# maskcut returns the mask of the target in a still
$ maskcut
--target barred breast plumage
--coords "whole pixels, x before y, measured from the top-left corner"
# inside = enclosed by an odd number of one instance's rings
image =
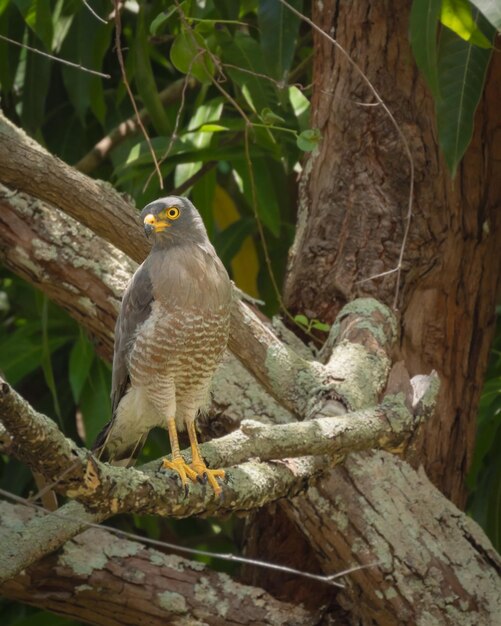
[[[125,294],[116,329],[112,398],[114,417],[95,443],[105,458],[128,463],[136,457],[149,430],[158,425],[168,427],[175,462],[165,461],[165,466],[178,472],[183,482],[194,473],[207,475],[216,492],[218,487],[214,477],[223,475],[222,470],[208,470],[197,457],[199,453],[193,424],[198,411],[206,403],[212,377],[223,355],[228,340],[232,289],[228,274],[209,241],[202,221],[195,208],[184,198],[169,197],[148,205],[142,213],[146,225],[155,225],[155,244],[149,256],[134,276]],[[176,427],[180,429],[188,428],[195,468],[184,465],[178,449]]]

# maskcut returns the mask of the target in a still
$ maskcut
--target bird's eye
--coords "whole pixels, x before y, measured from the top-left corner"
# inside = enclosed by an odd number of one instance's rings
[[[180,212],[178,208],[176,207],[170,207],[167,211],[166,213],[168,218],[173,220],[178,218],[180,216]]]

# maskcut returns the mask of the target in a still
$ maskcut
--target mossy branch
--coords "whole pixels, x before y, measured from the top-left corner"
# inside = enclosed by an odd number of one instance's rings
[[[113,614],[113,623],[142,623],[146,621],[151,625],[200,623],[199,619],[202,615],[204,623],[221,623],[221,614],[233,622],[251,626],[257,623],[270,626],[318,624],[318,616],[302,608],[278,601],[261,589],[240,584],[226,575],[212,571],[204,564],[154,550],[134,541],[116,538],[105,529],[91,528],[67,542],[59,552],[30,565],[26,570],[0,586],[1,596],[30,604],[95,624],[110,625],[109,614]],[[37,523],[47,519],[22,506],[0,502],[0,534],[15,531],[24,534]],[[124,594],[128,589],[132,590],[124,604]]]

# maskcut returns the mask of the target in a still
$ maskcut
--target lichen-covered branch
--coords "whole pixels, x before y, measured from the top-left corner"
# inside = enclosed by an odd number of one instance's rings
[[[216,500],[212,491],[201,485],[193,485],[186,496],[175,480],[157,472],[158,462],[138,470],[112,467],[94,460],[89,461],[86,453],[63,435],[52,420],[38,413],[5,382],[0,387],[0,417],[12,439],[8,450],[50,481],[57,481],[55,489],[86,504],[100,520],[120,512],[152,513],[180,517],[195,514],[215,514],[232,510],[249,510],[282,497],[289,497],[303,489],[306,482],[329,467],[341,461],[349,451],[381,446],[391,449],[400,448],[414,431],[416,420],[406,407],[402,395],[388,396],[380,407],[348,414],[342,417],[314,419],[303,423],[269,426],[249,421],[243,422],[243,429],[202,446],[203,454],[212,466],[235,464],[258,453],[262,459],[278,459],[295,456],[284,461],[265,463],[256,459],[242,463],[228,471],[223,501]],[[9,551],[3,553],[0,569],[0,580],[6,580],[41,556],[33,545],[33,537],[44,537],[38,549],[53,549],[74,532],[81,532],[80,518],[85,521],[90,513],[81,516],[79,511],[61,536],[59,523],[53,533],[45,520],[44,530],[31,528],[26,536],[14,533],[8,540]],[[314,453],[320,456],[299,456]]]
[[[318,616],[299,607],[277,601],[263,590],[239,584],[226,575],[212,571],[203,564],[187,560],[176,555],[166,554],[129,540],[119,539],[107,531],[92,528],[64,544],[58,552],[42,559],[0,586],[0,595],[102,626],[109,626],[121,623],[147,623],[153,626],[211,624],[237,624],[243,626],[270,625],[306,625],[318,623]],[[20,532],[37,518],[30,509],[0,501],[0,536],[7,531]]]
[[[53,421],[37,412],[6,383],[0,380],[0,419],[13,439],[12,448],[15,455],[50,481],[57,481],[56,490],[80,501],[91,509],[113,514],[120,512],[152,513],[180,517],[196,513],[214,513],[219,510],[244,510],[261,506],[266,502],[291,494],[301,488],[302,482],[327,466],[336,464],[352,451],[383,446],[389,449],[400,448],[415,430],[414,416],[407,410],[400,396],[389,396],[380,406],[340,417],[314,419],[300,423],[269,426],[254,422],[244,422],[244,429],[203,445],[202,452],[211,466],[233,466],[228,470],[223,502],[218,501],[210,489],[197,485],[191,487],[188,496],[183,493],[175,479],[157,474],[156,467],[139,470],[111,467],[94,459],[89,460],[86,452],[64,436]],[[246,460],[258,454],[260,459]]]
[[[113,352],[114,327],[122,293],[137,264],[131,261],[128,256],[59,210],[25,194],[14,192],[0,183],[0,261],[7,267],[43,291],[55,302],[67,310],[91,335],[97,348],[102,356],[110,360]]]
[[[27,193],[62,210],[116,246],[137,262],[142,261],[147,253],[147,244],[142,237],[131,236],[131,233],[138,232],[139,224],[138,215],[133,206],[127,201],[107,183],[87,177],[48,152],[44,148],[6,118],[0,113],[0,182],[15,190]]]
[[[10,526],[0,527],[0,585],[6,581],[10,580],[20,572],[50,553],[57,549],[67,541],[88,528],[89,523],[99,523],[107,518],[103,513],[90,512],[82,505],[75,501],[70,501],[53,513],[36,516],[26,520],[22,527]]]

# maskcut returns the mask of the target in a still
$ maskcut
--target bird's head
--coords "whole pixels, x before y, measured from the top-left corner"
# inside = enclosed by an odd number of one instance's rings
[[[152,237],[156,246],[166,247],[182,243],[189,242],[203,245],[209,242],[205,227],[198,211],[187,198],[175,196],[169,196],[149,203],[141,212],[141,217],[147,237]]]

